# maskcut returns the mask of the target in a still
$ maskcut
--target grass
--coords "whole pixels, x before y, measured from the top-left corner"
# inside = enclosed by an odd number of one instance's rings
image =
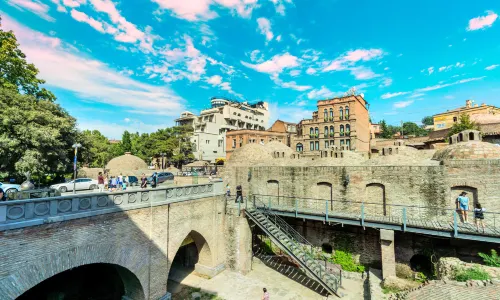
[[[389,294],[401,292],[403,290],[393,287],[383,287],[382,285],[382,292],[385,294]]]
[[[479,267],[476,267],[478,266],[470,268],[457,270],[454,275],[454,279],[457,281],[461,282],[465,282],[469,280],[488,280],[490,279],[490,275],[485,271]]]
[[[346,251],[339,250],[335,250],[335,254],[333,256],[332,254],[332,259],[333,263],[335,263],[341,266],[343,270],[350,272],[359,272],[361,273],[365,271],[365,267],[362,265],[356,263],[351,253],[350,253]]]

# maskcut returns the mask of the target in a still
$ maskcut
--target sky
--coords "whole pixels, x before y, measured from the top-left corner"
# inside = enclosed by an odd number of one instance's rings
[[[80,129],[98,129],[109,138],[120,138],[123,131],[148,132],[174,125],[174,119],[186,110],[197,113],[209,106],[211,96],[223,96],[242,101],[266,101],[270,104],[271,122],[277,119],[292,122],[311,117],[318,100],[340,96],[353,87],[368,101],[372,122],[386,121],[390,124],[398,124],[402,121],[420,122],[423,117],[465,105],[465,99],[500,106],[500,2],[477,0],[434,1],[426,0],[404,1],[334,0],[66,0],[1,0],[0,13],[4,29],[13,30],[28,61],[35,64],[48,89],[54,92],[60,104],[77,119]]]

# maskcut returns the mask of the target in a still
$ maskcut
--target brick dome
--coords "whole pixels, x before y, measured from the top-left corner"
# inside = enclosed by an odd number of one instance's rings
[[[434,154],[433,159],[436,160],[444,160],[467,159],[500,159],[500,147],[496,145],[480,141],[469,141],[467,142],[461,142],[454,144],[448,146],[444,148],[439,150]]]
[[[254,143],[244,145],[244,146],[235,150],[231,155],[228,161],[227,160],[227,165],[233,166],[240,165],[252,165],[259,162],[268,161],[272,159],[270,152],[265,146]]]
[[[140,158],[131,154],[130,152],[126,152],[124,155],[116,157],[110,160],[105,168],[110,170],[111,174],[116,175],[119,173],[124,173],[125,176],[129,172],[133,173],[133,171],[140,170],[144,170],[148,168],[147,164]]]
[[[274,157],[283,157],[290,158],[291,154],[295,153],[294,152],[291,148],[285,145],[285,144],[278,141],[274,141],[270,142],[264,146],[269,153]]]

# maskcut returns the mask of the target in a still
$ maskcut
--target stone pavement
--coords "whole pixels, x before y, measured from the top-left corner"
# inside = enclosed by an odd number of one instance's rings
[[[423,287],[408,294],[406,300],[453,300],[457,299],[464,300],[500,300],[500,285],[496,284],[489,284],[485,286],[472,286],[458,285],[450,283],[437,282]]]
[[[188,275],[182,280],[181,285],[198,288],[206,292],[215,294],[222,299],[231,300],[260,300],[262,296],[262,288],[266,287],[270,293],[271,299],[290,300],[313,300],[336,299],[336,296],[325,297],[268,267],[255,258],[252,267],[252,271],[245,275],[232,271],[226,270],[211,279],[205,279],[192,274]],[[345,279],[341,290],[346,296],[340,299],[353,300],[361,300],[365,299],[363,282],[353,280]],[[177,299],[174,294],[172,299]]]

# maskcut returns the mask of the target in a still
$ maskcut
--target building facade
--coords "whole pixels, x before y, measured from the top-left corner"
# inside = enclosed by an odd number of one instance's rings
[[[500,114],[500,108],[491,105],[487,105],[483,103],[481,105],[473,104],[474,100],[466,100],[466,103],[464,107],[462,107],[444,112],[433,116],[434,124],[434,130],[441,130],[451,128],[455,123],[459,122],[460,114],[464,113],[472,117],[474,115],[491,115]]]
[[[230,130],[251,130],[264,131],[268,125],[269,117],[268,104],[265,102],[260,102],[253,104],[246,102],[241,102],[219,97],[213,97],[211,100],[211,108],[202,110],[199,116],[189,112],[183,112],[179,118],[175,120],[177,126],[186,125],[192,126],[194,131],[190,141],[194,146],[193,153],[196,159],[213,162],[218,158],[226,158],[226,132]]]
[[[297,135],[292,138],[291,147],[298,152],[305,154],[328,150],[334,148],[364,152],[369,152],[370,144],[370,126],[368,110],[366,100],[360,95],[352,95],[348,96],[317,101],[318,111],[313,112],[312,119],[304,119],[298,124]]]
[[[273,124],[267,131],[255,130],[250,130],[246,129],[242,130],[231,130],[226,133],[226,159],[229,159],[233,151],[244,146],[245,144],[256,143],[264,145],[273,141],[277,141],[290,147],[292,136],[296,134],[297,130],[297,124],[276,120]]]
[[[381,124],[376,124],[370,123],[370,135],[371,139],[374,139],[379,137],[382,132],[380,125]]]

